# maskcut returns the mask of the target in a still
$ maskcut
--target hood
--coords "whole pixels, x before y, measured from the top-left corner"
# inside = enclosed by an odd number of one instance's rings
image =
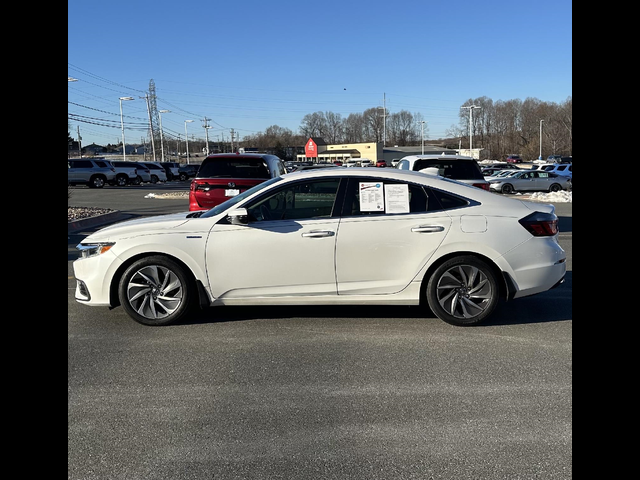
[[[146,217],[124,221],[105,227],[95,232],[84,239],[83,242],[102,241],[107,241],[134,236],[173,229],[182,225],[189,221],[188,215],[194,213],[188,211],[179,213]]]

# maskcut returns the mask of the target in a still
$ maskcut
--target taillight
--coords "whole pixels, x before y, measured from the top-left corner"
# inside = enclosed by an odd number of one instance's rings
[[[558,219],[555,214],[539,212],[535,212],[519,220],[519,223],[533,235],[537,237],[544,236],[555,236],[558,232]]]
[[[489,184],[487,183],[474,183],[476,184],[471,184],[475,187],[476,187],[489,191],[490,189]]]
[[[195,191],[196,187],[196,183],[194,179],[190,184],[190,191]]]

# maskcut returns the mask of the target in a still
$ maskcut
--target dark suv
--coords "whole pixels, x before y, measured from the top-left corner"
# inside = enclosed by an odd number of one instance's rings
[[[278,156],[267,154],[253,154],[249,153],[241,154],[225,153],[227,154],[213,154],[206,157],[201,164],[195,178],[191,181],[189,196],[189,211],[207,210],[250,188],[271,178],[286,174],[286,170],[283,162]]]
[[[184,181],[188,179],[196,176],[200,164],[181,164],[178,169],[178,176],[181,181]]]

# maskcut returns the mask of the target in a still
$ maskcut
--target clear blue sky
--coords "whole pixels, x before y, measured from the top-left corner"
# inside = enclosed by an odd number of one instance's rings
[[[385,104],[390,114],[403,110],[421,114],[427,122],[426,139],[446,137],[445,131],[459,121],[460,106],[470,99],[486,97],[494,101],[533,98],[547,102],[561,103],[572,96],[572,3],[568,0],[541,0],[534,2],[518,0],[425,0],[421,1],[327,0],[316,4],[289,0],[228,2],[205,0],[111,0],[104,2],[68,0],[68,76],[79,80],[68,84],[68,115],[73,139],[79,128],[83,145],[117,143],[121,140],[119,96],[133,96],[135,101],[122,102],[126,143],[140,143],[148,121],[145,97],[151,79],[156,86],[157,108],[172,111],[161,115],[165,136],[185,135],[185,120],[195,120],[187,125],[188,135],[205,139],[204,117],[210,118],[209,140],[216,140],[233,129],[241,136],[262,132],[273,124],[297,132],[304,115],[319,111],[339,113],[343,117]]]

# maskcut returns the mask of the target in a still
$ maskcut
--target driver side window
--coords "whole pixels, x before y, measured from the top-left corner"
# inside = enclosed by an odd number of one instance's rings
[[[261,198],[246,207],[251,221],[291,220],[321,218],[327,218],[331,216],[338,189],[340,178],[325,180],[312,180],[288,185],[265,198]]]

